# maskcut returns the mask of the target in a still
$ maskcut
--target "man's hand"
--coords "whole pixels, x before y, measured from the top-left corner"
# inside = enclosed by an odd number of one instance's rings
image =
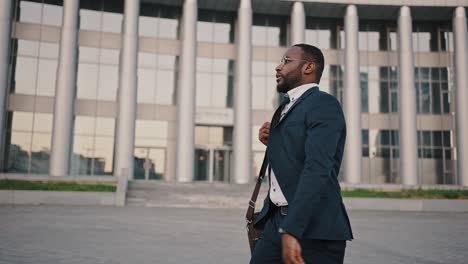
[[[281,235],[282,243],[282,254],[283,260],[285,264],[305,264],[305,262],[302,257],[301,252],[301,247],[298,240],[293,236],[289,234],[286,233]]]
[[[268,141],[268,139],[270,128],[270,122],[265,122],[259,130],[259,135],[258,137],[261,142],[265,145],[267,145]]]

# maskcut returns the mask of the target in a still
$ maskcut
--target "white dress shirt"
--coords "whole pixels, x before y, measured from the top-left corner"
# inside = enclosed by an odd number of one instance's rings
[[[270,187],[269,194],[271,202],[277,206],[283,206],[288,205],[288,202],[284,196],[274,173],[273,169],[271,169],[270,176]],[[290,99],[290,101],[284,108],[281,113],[280,120],[281,121],[285,115],[289,110],[302,95],[308,90],[313,87],[318,87],[318,84],[314,83],[308,83],[310,84],[305,84],[297,87],[288,91],[287,93]]]

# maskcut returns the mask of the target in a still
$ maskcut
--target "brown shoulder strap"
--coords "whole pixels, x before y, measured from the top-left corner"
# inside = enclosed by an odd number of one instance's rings
[[[264,159],[263,160],[261,169],[253,192],[250,200],[246,215],[246,219],[248,223],[252,222],[255,209],[255,205],[259,192],[261,185],[266,174],[266,170],[268,165],[268,162],[267,151],[265,151]]]

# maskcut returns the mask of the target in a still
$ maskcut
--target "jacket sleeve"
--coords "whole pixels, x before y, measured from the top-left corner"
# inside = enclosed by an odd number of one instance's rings
[[[305,230],[319,213],[320,203],[321,196],[325,194],[327,186],[330,180],[330,175],[336,163],[335,156],[337,149],[337,145],[345,129],[345,123],[341,107],[334,97],[328,96],[324,96],[315,101],[314,105],[310,107],[307,113],[306,122],[305,155],[304,166],[300,174],[296,191],[293,199],[288,206],[288,214],[283,221],[280,228],[299,239],[301,239]]]

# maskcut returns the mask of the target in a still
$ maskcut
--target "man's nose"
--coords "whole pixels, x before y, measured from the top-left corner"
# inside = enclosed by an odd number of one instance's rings
[[[275,69],[276,72],[282,71],[281,70],[283,66],[283,63],[282,65],[281,63],[277,65]]]

